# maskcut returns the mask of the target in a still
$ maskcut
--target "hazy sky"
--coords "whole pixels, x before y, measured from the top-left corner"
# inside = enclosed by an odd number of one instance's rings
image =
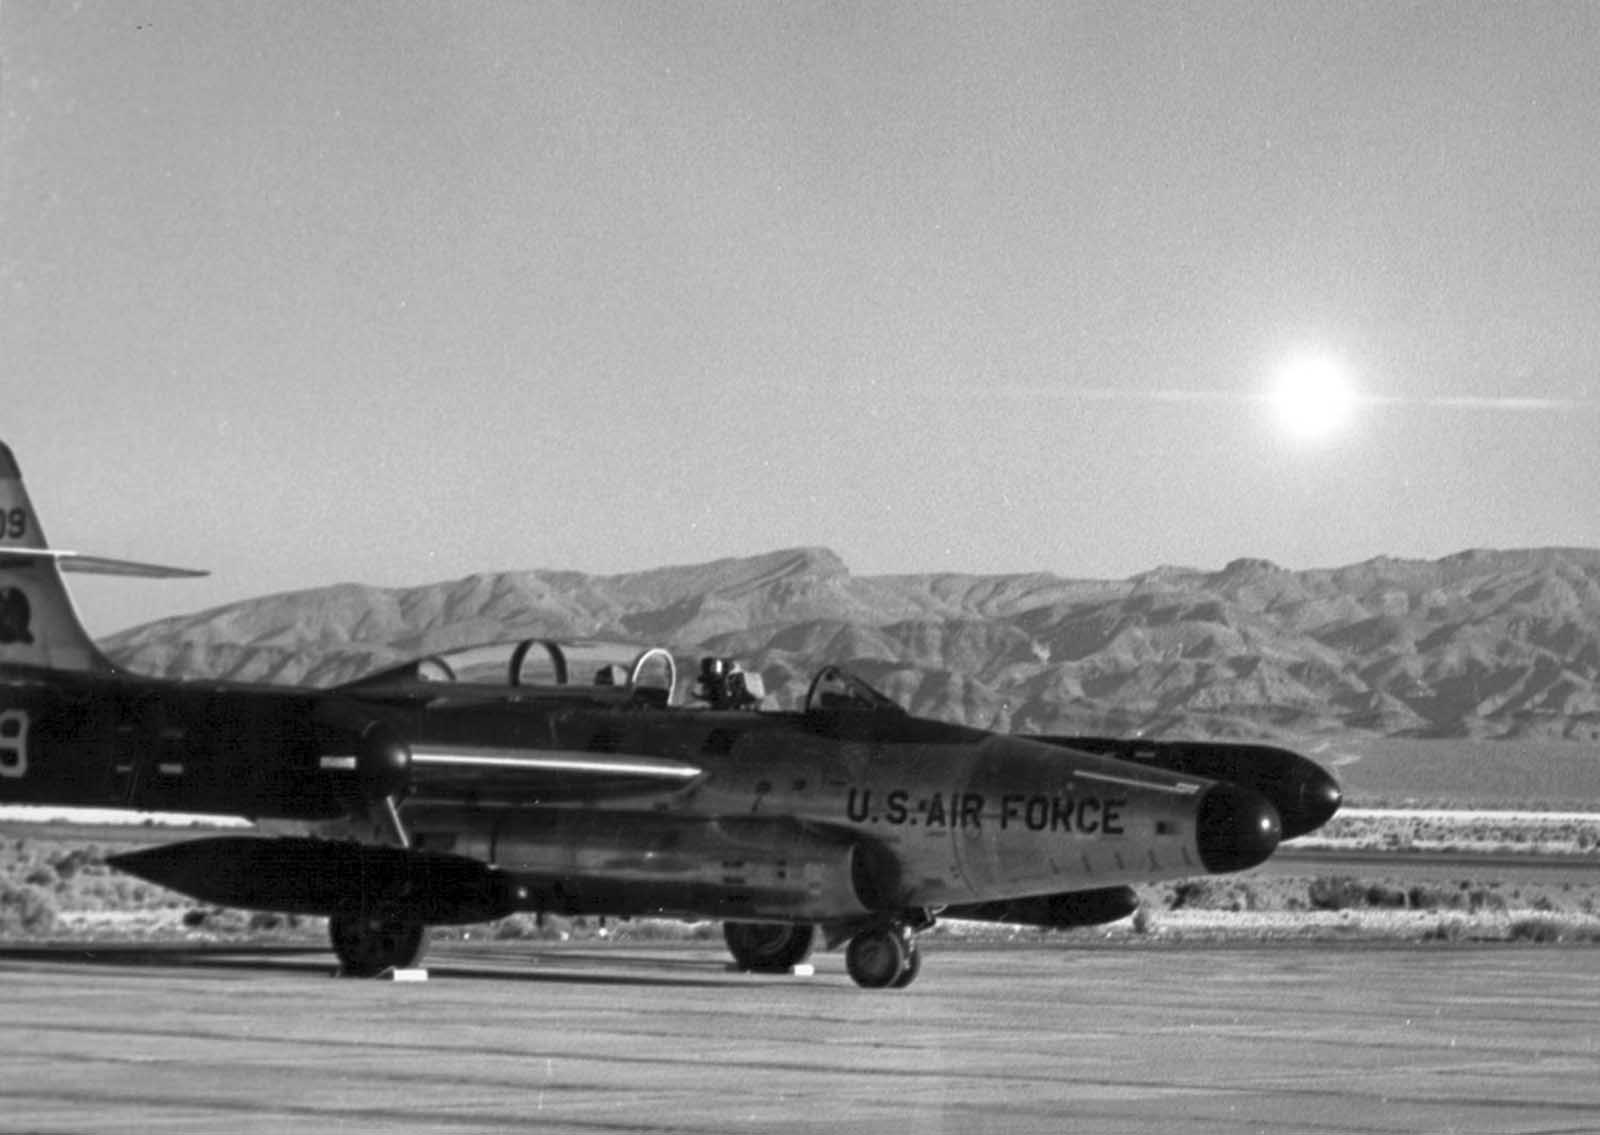
[[[0,423],[57,545],[213,569],[195,584],[73,580],[94,631],[262,593],[348,581],[410,585],[500,569],[557,568],[609,573],[815,544],[834,548],[857,573],[972,571],[1121,577],[1168,562],[1213,568],[1246,554],[1305,569],[1388,555],[1432,558],[1473,546],[1600,545],[1600,4],[630,3],[1,3]],[[1359,393],[1350,421],[1313,442],[1289,434],[1262,399],[1282,367],[1309,353]]]

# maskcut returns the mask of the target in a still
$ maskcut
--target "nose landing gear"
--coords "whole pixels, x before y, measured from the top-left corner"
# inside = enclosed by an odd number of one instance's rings
[[[902,988],[910,984],[920,970],[920,951],[915,939],[909,932],[899,928],[889,927],[862,932],[851,940],[846,953],[847,971],[860,987],[873,989]]]
[[[875,989],[904,988],[912,983],[920,972],[921,956],[916,934],[934,925],[934,917],[926,911],[916,911],[904,920],[862,930],[850,940],[846,953],[846,967],[852,979],[861,987]]]

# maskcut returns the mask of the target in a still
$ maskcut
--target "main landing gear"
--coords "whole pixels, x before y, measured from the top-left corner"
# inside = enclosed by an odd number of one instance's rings
[[[724,938],[737,968],[748,972],[767,973],[787,973],[810,957],[816,938],[816,927],[808,924],[730,922],[724,923]]]
[[[425,951],[428,939],[427,928],[423,923],[397,916],[383,915],[336,915],[329,918],[329,931],[333,949],[340,963],[342,975],[354,977],[373,977],[389,969],[407,969],[415,966]]]

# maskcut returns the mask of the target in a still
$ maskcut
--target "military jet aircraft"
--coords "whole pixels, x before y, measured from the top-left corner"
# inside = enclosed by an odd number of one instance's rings
[[[519,911],[720,920],[738,966],[785,970],[806,958],[818,940],[845,948],[847,972],[863,988],[904,988],[921,969],[917,935],[943,915],[1070,927],[1108,921],[1133,911],[1132,883],[1252,868],[1274,852],[1289,816],[1297,831],[1326,819],[1339,804],[1334,780],[1306,759],[1275,749],[1277,774],[1251,777],[1215,759],[1198,771],[1169,752],[1106,753],[917,718],[844,670],[824,666],[796,711],[764,710],[760,678],[718,659],[703,660],[693,698],[680,697],[677,660],[663,648],[632,650],[612,662],[602,645],[517,641],[429,656],[329,689],[158,679],[122,671],[99,651],[75,615],[61,569],[172,576],[178,570],[85,556],[49,548],[10,450],[0,444],[0,802],[203,813],[302,823],[311,834],[214,835],[113,856],[115,866],[212,904],[324,916],[343,973],[366,976],[416,963],[431,926],[491,921]]]

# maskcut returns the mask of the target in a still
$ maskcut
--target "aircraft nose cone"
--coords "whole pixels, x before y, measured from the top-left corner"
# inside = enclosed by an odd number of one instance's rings
[[[1277,809],[1261,794],[1232,784],[1218,783],[1206,791],[1199,805],[1196,839],[1202,863],[1208,872],[1221,873],[1243,870],[1265,861],[1277,847],[1282,837],[1282,823]]]

